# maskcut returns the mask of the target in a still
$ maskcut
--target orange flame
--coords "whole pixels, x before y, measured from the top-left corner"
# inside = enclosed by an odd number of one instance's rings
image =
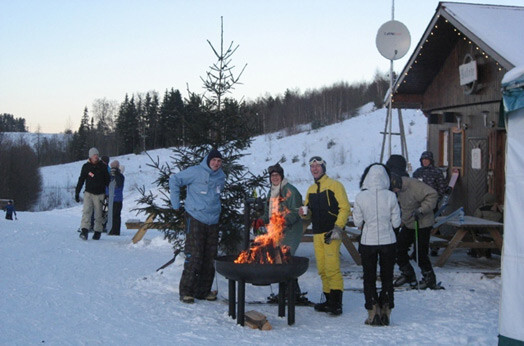
[[[283,230],[285,229],[285,216],[290,212],[282,203],[289,195],[285,197],[270,198],[270,203],[271,215],[269,224],[266,226],[267,230],[267,234],[260,235],[255,238],[252,247],[248,250],[242,251],[241,253],[233,263],[265,263],[270,264],[286,262],[290,255],[290,248],[287,246],[279,246],[284,236]]]

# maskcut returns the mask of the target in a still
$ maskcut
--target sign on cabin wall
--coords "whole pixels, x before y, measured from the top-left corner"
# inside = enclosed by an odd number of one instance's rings
[[[481,168],[481,149],[479,148],[475,148],[471,150],[471,168],[474,169],[480,170]]]
[[[459,66],[460,81],[460,85],[463,86],[467,84],[471,83],[477,80],[477,64],[475,60],[472,61]]]

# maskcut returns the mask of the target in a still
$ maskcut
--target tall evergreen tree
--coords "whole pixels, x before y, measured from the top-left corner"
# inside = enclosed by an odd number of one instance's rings
[[[73,138],[70,145],[70,150],[73,160],[81,160],[87,157],[89,146],[90,128],[89,121],[88,108],[85,106],[84,111],[78,131],[74,133]]]
[[[134,97],[129,98],[127,93],[125,99],[121,105],[119,111],[116,125],[119,142],[119,154],[127,154],[140,151],[139,130],[138,114],[134,99]]]
[[[176,147],[173,151],[173,160],[171,164],[159,162],[158,157],[151,165],[160,171],[156,181],[161,193],[160,201],[153,193],[141,189],[142,196],[138,201],[145,206],[138,209],[142,212],[157,214],[157,225],[173,244],[176,254],[182,250],[185,238],[182,213],[172,210],[169,195],[169,178],[171,174],[200,163],[212,148],[217,148],[224,156],[223,169],[227,177],[222,199],[222,210],[219,222],[220,244],[223,250],[236,253],[244,226],[243,207],[245,200],[257,188],[268,183],[263,176],[253,174],[239,162],[251,144],[251,132],[245,105],[225,96],[239,80],[233,75],[231,66],[232,44],[225,53],[223,49],[223,30],[221,30],[221,45],[218,51],[210,44],[219,61],[210,68],[222,77],[204,83],[205,88],[212,95],[208,98],[191,92],[185,108],[185,113],[192,123],[186,122],[188,129],[188,138],[192,143],[185,146]],[[183,190],[181,200],[185,198]]]
[[[162,147],[168,147],[182,144],[183,142],[182,133],[183,135],[182,126],[184,108],[184,104],[179,90],[174,90],[173,87],[170,91],[166,90],[160,109],[160,126],[162,130]]]

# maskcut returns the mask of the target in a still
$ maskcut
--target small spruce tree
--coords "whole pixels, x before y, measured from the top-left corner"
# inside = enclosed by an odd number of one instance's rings
[[[208,41],[217,58],[217,62],[211,66],[206,79],[202,79],[209,96],[189,92],[189,98],[186,102],[185,116],[192,121],[185,121],[187,145],[173,148],[172,164],[160,162],[158,156],[150,165],[158,170],[159,176],[155,182],[159,189],[160,196],[140,188],[141,197],[137,202],[142,205],[137,211],[144,213],[153,213],[157,215],[155,225],[162,230],[165,236],[174,246],[175,256],[183,249],[185,240],[183,211],[172,210],[169,195],[169,178],[172,174],[201,163],[212,148],[218,149],[224,158],[222,167],[227,177],[221,201],[222,207],[219,223],[220,245],[222,250],[228,253],[238,253],[238,245],[244,228],[243,209],[245,200],[258,188],[267,185],[267,180],[261,175],[254,174],[239,162],[251,144],[251,136],[253,132],[249,125],[248,109],[245,104],[227,96],[238,82],[245,66],[239,75],[235,76],[231,64],[231,57],[238,47],[233,49],[233,42],[224,52],[223,39],[223,25],[222,23],[220,49],[216,50],[212,44]],[[182,188],[181,193],[182,208],[186,190]]]

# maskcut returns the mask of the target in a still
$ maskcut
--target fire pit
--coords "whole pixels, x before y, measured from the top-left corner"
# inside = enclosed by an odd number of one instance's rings
[[[290,256],[287,263],[277,264],[243,263],[235,263],[236,256],[224,256],[216,258],[216,271],[225,277],[229,280],[229,315],[233,318],[237,317],[237,323],[243,326],[245,319],[245,284],[248,283],[256,285],[268,285],[272,283],[279,283],[278,308],[278,317],[285,317],[285,295],[287,290],[288,312],[288,324],[291,325],[295,323],[295,280],[307,270],[309,262],[309,258],[294,256]],[[238,303],[236,315],[235,316],[236,295],[235,282],[238,282]]]
[[[216,271],[229,280],[229,316],[237,319],[237,323],[243,326],[245,318],[245,283],[256,285],[268,285],[272,283],[279,283],[278,306],[278,317],[285,317],[285,295],[287,290],[288,310],[288,324],[292,325],[295,321],[295,280],[307,270],[309,262],[309,258],[291,256],[289,247],[281,244],[286,221],[285,217],[289,212],[282,203],[288,196],[277,198],[272,198],[270,203],[271,213],[270,222],[267,226],[267,233],[257,236],[250,247],[249,239],[250,235],[250,207],[254,200],[247,199],[244,205],[245,225],[245,232],[244,236],[245,248],[238,256],[228,256],[218,257],[215,262]],[[236,296],[235,282],[238,282],[238,301],[237,312],[235,312]]]

